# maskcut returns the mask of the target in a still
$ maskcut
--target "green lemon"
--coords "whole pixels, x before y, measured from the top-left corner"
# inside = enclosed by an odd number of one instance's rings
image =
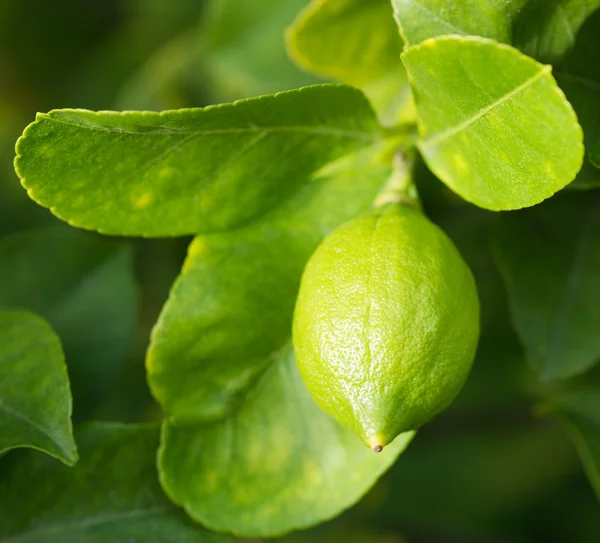
[[[470,270],[449,238],[417,209],[406,205],[391,204],[377,209],[342,226],[328,235],[314,253],[304,270],[294,316],[293,335],[296,358],[303,379],[318,405],[343,425],[353,429],[367,445],[378,453],[400,433],[418,428],[448,406],[458,394],[471,368],[479,336],[479,305],[475,283]]]

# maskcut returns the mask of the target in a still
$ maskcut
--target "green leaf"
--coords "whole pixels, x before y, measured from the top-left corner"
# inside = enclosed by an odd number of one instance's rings
[[[177,426],[168,422],[164,422],[163,441],[159,455],[159,467],[164,488],[174,501],[183,505],[190,515],[210,528],[249,537],[272,536],[312,525],[328,519],[354,503],[394,461],[413,436],[413,432],[402,434],[380,454],[375,454],[363,445],[352,431],[342,428],[319,409],[310,396],[298,373],[291,347],[287,346],[276,356],[277,361],[262,378],[244,406],[232,416],[218,423]]]
[[[600,388],[588,388],[574,391],[566,394],[550,402],[552,408],[556,411],[559,418],[565,425],[568,432],[577,449],[587,475],[599,499],[600,499]]]
[[[156,477],[155,455],[159,434],[157,425],[126,425],[106,423],[97,423],[87,426],[77,434],[77,440],[80,445],[81,459],[77,466],[70,469],[52,464],[39,454],[8,458],[2,463],[3,475],[0,484],[0,537],[4,543],[95,543],[116,542],[173,543],[218,543],[228,541],[225,537],[208,532],[195,525],[164,496]]]
[[[0,305],[25,308],[40,314],[49,321],[62,339],[73,390],[76,418],[85,418],[104,398],[110,389],[130,347],[137,315],[138,290],[133,275],[133,257],[130,246],[121,242],[60,227],[13,234],[0,241]]]
[[[600,168],[600,140],[599,138],[592,150],[591,156],[592,162],[597,168]]]
[[[389,125],[404,120],[403,113],[412,102],[405,72],[400,59],[402,44],[394,20],[389,0],[313,0],[298,16],[287,32],[288,51],[298,65],[311,72],[359,87],[366,93],[383,122]]]
[[[337,226],[367,208],[390,173],[389,167],[377,163],[370,151],[343,160],[318,176],[276,211],[253,224],[233,232],[199,236],[192,242],[181,275],[175,283],[153,333],[147,360],[149,382],[154,393],[169,416],[186,419],[209,418],[221,416],[236,405],[241,395],[265,367],[272,363],[271,355],[290,340],[292,315],[301,275],[306,262],[324,235]]]
[[[370,143],[377,137],[377,125],[373,112],[361,92],[345,86],[323,85],[207,108],[161,112],[93,112],[81,110],[60,110],[38,115],[37,120],[27,128],[17,145],[16,169],[32,198],[72,225],[112,234],[155,236],[179,235],[237,227],[269,211],[288,198],[318,169],[329,162]]]
[[[510,44],[542,62],[555,63],[572,49],[578,31],[588,16],[600,6],[600,0],[562,0],[558,1],[536,0],[472,0],[468,2],[457,0],[392,0],[396,18],[400,27],[401,34],[408,45],[415,45],[429,38],[450,34],[458,34],[477,35]]]
[[[400,55],[402,45],[393,18],[389,0],[372,0],[368,2],[361,0],[313,0],[301,13],[287,32],[287,37],[290,53],[296,62],[307,70],[357,86],[374,81],[401,67]]]
[[[326,232],[367,208],[391,172],[389,166],[378,162],[377,154],[367,150],[331,164],[283,206],[261,220],[233,232],[198,236],[191,245],[187,259],[154,331],[147,361],[150,386],[170,418],[165,427],[161,472],[164,485],[173,500],[184,505],[190,514],[212,528],[248,535],[273,535],[318,522],[335,514],[357,500],[396,456],[392,452],[377,463],[354,434],[341,429],[315,406],[298,376],[288,353],[282,354],[290,340],[292,314],[303,266]],[[269,436],[272,444],[279,434],[289,456],[269,456],[259,443]],[[324,428],[333,433],[326,446],[318,447],[303,432],[320,433]],[[212,485],[204,486],[212,480],[220,487],[217,495]],[[228,465],[235,471],[235,482],[228,473]],[[307,470],[302,477],[295,475],[297,469]],[[347,479],[347,473],[357,473],[357,479]],[[322,485],[324,477],[337,483]],[[252,465],[240,466],[241,458]]]
[[[597,53],[600,47],[600,37],[598,30],[600,23],[600,11],[596,11],[584,24],[577,35],[575,46],[558,66],[555,71],[555,75],[559,84],[566,94],[574,108],[584,131],[586,148],[589,152],[591,162],[594,163],[594,144],[600,137],[600,65],[597,61]],[[588,188],[600,186],[600,174],[587,159],[576,181],[578,187]]]
[[[544,62],[555,64],[554,75],[576,112],[584,130],[586,147],[590,146],[600,134],[600,69],[596,57],[600,42],[597,30],[600,19],[600,0],[581,1],[575,0],[548,1],[544,0],[479,0],[464,2],[453,0],[393,0],[396,18],[407,44],[414,45],[430,38],[448,34],[469,34],[482,36],[514,46],[526,54]],[[574,187],[587,188],[600,185],[600,177],[586,161],[582,170],[577,177]]]
[[[448,36],[429,40],[404,52],[403,59],[410,76],[421,125],[421,137],[418,146],[429,168],[454,191],[468,201],[490,210],[506,210],[532,206],[549,197],[572,181],[581,167],[583,155],[582,132],[574,112],[555,82],[548,66],[541,65],[508,46],[477,37]]]
[[[600,360],[600,287],[597,282],[600,271],[600,215],[598,211],[600,200],[598,194],[570,193],[560,196],[532,209],[502,216],[496,236],[494,249],[497,263],[508,291],[513,322],[526,350],[530,365],[545,380],[565,378],[585,372]]]
[[[31,447],[43,451],[69,465],[74,465],[78,457],[71,426],[71,395],[60,341],[48,324],[38,316],[24,311],[14,310],[0,310],[0,452],[19,447]]]

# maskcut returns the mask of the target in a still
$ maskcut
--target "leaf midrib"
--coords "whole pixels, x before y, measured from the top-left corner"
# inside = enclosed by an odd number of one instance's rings
[[[536,82],[544,76],[550,73],[553,68],[549,65],[545,65],[539,71],[519,85],[490,104],[482,108],[475,114],[456,125],[427,139],[421,140],[419,144],[421,149],[433,147],[448,139],[464,130],[502,105],[518,94],[528,89]]]
[[[593,205],[582,218],[578,229],[580,234],[573,248],[573,256],[568,269],[564,290],[560,305],[555,317],[548,347],[548,354],[544,366],[543,372],[547,378],[555,378],[561,374],[561,362],[563,362],[565,337],[571,321],[570,316],[573,310],[573,304],[580,286],[582,277],[585,273],[585,266],[588,255],[587,251],[591,237],[595,215]]]
[[[262,126],[255,125],[243,128],[213,129],[197,130],[187,129],[161,128],[145,132],[141,131],[127,130],[115,127],[108,127],[85,123],[70,122],[64,119],[59,119],[49,114],[40,114],[39,119],[81,128],[86,130],[113,133],[121,135],[150,136],[181,135],[188,137],[193,136],[236,135],[252,133],[304,133],[317,135],[334,136],[371,142],[377,139],[376,132],[335,128],[319,127],[308,125]]]
[[[0,396],[0,411],[3,411],[9,415],[26,423],[47,437],[58,449],[64,456],[65,458],[70,459],[72,458],[72,454],[68,451],[51,435],[51,431],[38,424],[32,419],[18,411],[6,403],[6,401]]]

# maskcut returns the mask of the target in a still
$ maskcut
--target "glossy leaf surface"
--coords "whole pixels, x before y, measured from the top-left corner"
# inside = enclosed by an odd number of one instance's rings
[[[70,416],[72,404],[68,378],[59,339],[47,323],[39,317],[31,313],[19,310],[5,309],[0,311],[0,453],[18,447],[30,447],[44,451],[69,465],[73,464],[79,459],[72,433]]]
[[[459,0],[392,0],[396,17],[400,27],[400,31],[407,44],[414,45],[433,37],[450,34],[461,34],[481,36],[512,45],[540,61],[554,63],[561,59],[573,47],[578,30],[589,15],[600,6],[600,0],[562,0],[558,1],[536,0],[472,0],[466,3]]]
[[[557,416],[563,421],[577,449],[587,475],[600,500],[600,388],[594,387],[573,391],[551,402],[552,406],[556,411]]]
[[[301,66],[310,71],[358,86],[374,81],[401,67],[400,56],[402,44],[393,20],[392,11],[388,0],[315,0],[301,13],[288,31],[288,41],[291,55]]]
[[[450,34],[468,34],[482,36],[512,45],[532,57],[554,65],[553,73],[573,107],[584,130],[587,151],[600,134],[600,69],[596,57],[600,42],[600,36],[597,29],[600,22],[600,0],[572,0],[558,1],[536,0],[480,0],[467,2],[440,0],[392,0],[401,33],[409,45],[415,45],[429,38]],[[574,186],[578,188],[588,188],[600,185],[600,177],[586,160]]]
[[[123,363],[131,342],[137,315],[138,290],[133,274],[133,257],[130,246],[122,242],[59,227],[16,233],[0,241],[0,305],[29,309],[45,317],[60,336],[74,393],[75,415],[81,419],[88,415],[105,397]]]
[[[125,425],[114,423],[93,423],[78,432],[77,439],[80,446],[81,459],[77,466],[70,469],[50,462],[39,454],[8,458],[1,465],[0,494],[0,537],[4,543],[95,543],[116,542],[173,543],[225,543],[229,538],[208,532],[192,522],[165,497],[156,478],[155,455],[159,434],[157,425]]]
[[[597,280],[600,275],[600,202],[597,194],[576,193],[561,195],[533,209],[501,216],[495,241],[495,256],[508,292],[513,322],[526,350],[530,365],[545,380],[566,378],[586,371],[600,360],[600,287]]]
[[[222,421],[212,424],[175,426],[165,422],[159,462],[163,486],[173,500],[183,505],[191,516],[211,528],[249,537],[276,535],[315,524],[331,517],[353,504],[394,461],[412,438],[413,432],[402,434],[380,454],[374,453],[359,441],[353,431],[343,428],[322,412],[312,399],[301,379],[290,346],[274,356],[274,363],[255,387],[239,411]]]
[[[384,124],[393,124],[414,120],[414,109],[405,71],[400,60],[402,43],[395,24],[389,0],[313,0],[298,16],[287,32],[288,49],[292,58],[306,70],[359,87],[365,92]]]
[[[377,461],[368,456],[373,454],[348,430],[343,430],[316,407],[298,376],[288,349],[281,355],[290,338],[292,313],[303,266],[322,237],[334,227],[367,208],[390,173],[389,167],[378,162],[377,155],[369,151],[345,158],[323,171],[292,199],[264,219],[234,232],[198,236],[190,247],[186,262],[154,331],[147,362],[151,387],[170,418],[164,429],[161,469],[163,483],[170,496],[194,517],[210,527],[249,536],[272,535],[320,522],[352,504],[370,487],[399,451],[392,446],[389,454]],[[321,447],[314,444],[329,432],[328,445]],[[343,481],[342,473],[356,473],[356,477]],[[325,478],[336,478],[336,485],[324,484]],[[281,434],[280,448],[273,444]],[[194,478],[187,470],[194,464]],[[298,468],[304,471],[302,476],[295,475]]]
[[[429,40],[406,51],[402,56],[410,76],[421,125],[421,137],[418,146],[430,169],[453,190],[468,201],[490,210],[506,210],[532,206],[547,198],[572,181],[581,167],[583,154],[582,132],[574,112],[555,82],[548,66],[541,65],[508,46],[475,37],[448,36]]]
[[[147,363],[150,385],[169,416],[185,419],[217,418],[233,408],[245,390],[270,363],[271,354],[288,342],[291,332],[291,319],[303,267],[323,236],[338,225],[369,207],[391,170],[368,152],[342,160],[329,171],[324,171],[281,207],[261,220],[236,231],[199,236],[191,243],[186,261],[153,332]]]
[[[82,110],[56,110],[39,116],[26,130],[17,145],[16,169],[33,199],[73,225],[110,234],[153,236],[169,236],[227,229],[243,224],[267,212],[292,195],[321,166],[375,140],[377,129],[375,117],[367,101],[359,91],[345,86],[323,85],[207,108],[161,112],[94,112]]]

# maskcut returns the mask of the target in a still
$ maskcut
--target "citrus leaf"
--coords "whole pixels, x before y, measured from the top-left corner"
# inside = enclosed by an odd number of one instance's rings
[[[400,55],[402,44],[393,20],[392,11],[388,0],[374,0],[367,2],[363,0],[313,0],[299,15],[287,32],[287,40],[292,58],[307,70],[357,86],[376,80],[401,67]]]
[[[448,36],[429,40],[402,53],[410,77],[421,124],[421,137],[418,146],[429,168],[454,191],[468,201],[490,210],[509,210],[535,205],[570,183],[581,167],[583,154],[582,133],[573,110],[556,84],[550,72],[550,67],[541,65],[511,47],[477,37]]]
[[[393,0],[396,18],[407,44],[415,45],[429,38],[450,34],[469,34],[482,36],[514,46],[529,56],[555,65],[554,76],[576,112],[585,134],[585,141],[587,150],[600,133],[600,66],[596,61],[596,54],[600,44],[600,37],[597,30],[600,19],[600,0],[585,1],[573,0],[550,2],[543,0],[479,0],[467,2],[440,0]],[[600,177],[586,160],[572,188],[591,188],[600,185]]]
[[[502,216],[495,239],[494,253],[508,292],[513,322],[525,348],[530,365],[545,380],[566,378],[586,371],[600,360],[600,292],[597,281],[600,270],[600,234],[599,195],[594,193],[593,198],[585,193],[568,193],[560,196],[532,209]]]
[[[138,290],[133,274],[133,256],[129,244],[60,227],[11,234],[0,241],[0,305],[25,308],[35,312],[47,319],[59,335],[63,344],[73,390],[76,418],[85,418],[105,397],[123,363],[132,339],[137,315]]]
[[[574,391],[549,402],[559,419],[564,423],[578,452],[587,475],[600,500],[600,388],[588,388]]]
[[[600,64],[596,62],[597,52],[600,47],[600,37],[598,30],[600,23],[600,11],[596,11],[585,23],[579,31],[574,47],[564,59],[556,68],[554,72],[558,82],[572,104],[577,114],[585,134],[585,142],[590,160],[586,160],[584,166],[576,181],[577,187],[590,188],[600,186],[600,173],[593,167],[594,159],[594,144],[600,137]]]
[[[378,164],[369,150],[342,160],[317,176],[291,199],[273,213],[237,231],[198,236],[190,246],[186,261],[154,330],[147,359],[148,377],[153,392],[169,416],[181,419],[203,419],[221,416],[235,406],[242,393],[271,362],[270,355],[289,341],[293,309],[304,265],[324,235],[334,228],[369,207],[390,172],[389,166]]]
[[[390,173],[389,165],[379,163],[376,154],[368,150],[332,163],[283,206],[257,222],[232,232],[199,236],[193,241],[181,274],[153,332],[147,363],[150,386],[170,418],[165,427],[161,469],[163,484],[172,498],[209,527],[247,535],[282,533],[332,516],[358,499],[390,463],[383,459],[366,469],[359,458],[337,445],[318,448],[300,435],[291,448],[295,456],[275,464],[258,448],[262,431],[274,436],[295,427],[327,428],[348,437],[349,450],[372,454],[355,435],[343,431],[314,405],[302,383],[298,380],[294,363],[280,352],[289,344],[293,309],[303,266],[324,235],[344,221],[367,208]],[[214,460],[228,458],[224,448],[234,446],[215,442],[217,458],[205,448],[210,431],[218,441],[224,431],[227,435],[239,425],[247,437],[236,454],[249,454],[258,471],[241,468],[236,481],[229,481],[227,473],[221,473],[219,496],[203,486],[206,479],[218,480]],[[361,473],[338,492],[335,485],[323,486],[320,482],[334,468],[345,473]],[[297,459],[306,458],[306,478],[294,475]],[[272,474],[279,487],[274,491],[266,482]],[[240,507],[236,503],[245,492],[247,499]],[[280,375],[284,357],[288,373]],[[193,464],[194,477],[184,473]],[[280,505],[270,504],[265,499],[277,499]],[[307,480],[312,472],[318,481]]]
[[[114,423],[94,423],[77,432],[77,440],[80,445],[81,460],[74,469],[52,464],[38,453],[6,459],[3,463],[3,476],[0,482],[0,537],[4,543],[100,543],[109,542],[180,543],[224,543],[227,538],[209,532],[194,524],[164,496],[157,479],[155,458],[159,435],[158,425],[125,425]]]
[[[218,423],[177,426],[165,421],[159,459],[162,486],[174,501],[183,505],[191,516],[210,528],[249,537],[272,536],[316,524],[337,514],[357,501],[384,471],[391,465],[413,436],[413,432],[402,434],[380,454],[375,454],[362,444],[352,431],[344,429],[322,412],[311,398],[299,375],[290,345],[276,356],[277,360],[260,381],[244,406],[232,416]]]
[[[209,108],[161,112],[94,112],[82,110],[58,110],[38,115],[37,120],[27,128],[17,144],[16,170],[32,198],[72,225],[111,234],[169,236],[227,229],[238,226],[267,212],[289,197],[318,169],[329,162],[373,141],[378,129],[373,112],[361,91],[339,85],[321,85]]]
[[[41,318],[29,312],[5,309],[0,311],[0,429],[0,452],[19,447],[32,447],[43,451],[69,465],[74,465],[78,457],[71,426],[71,395],[60,341],[48,324]]]
[[[291,57],[305,70],[359,87],[366,93],[384,124],[391,124],[403,120],[402,111],[412,102],[405,72],[400,59],[402,44],[395,24],[389,0],[313,0],[298,16],[287,32],[288,49]]]
[[[591,156],[593,165],[600,169],[600,139],[598,139],[598,140],[592,151],[592,155]]]
[[[450,34],[477,35],[512,45],[525,53],[543,62],[555,63],[572,49],[578,30],[585,21],[600,5],[600,0],[570,0],[555,2],[544,0],[472,0],[468,2],[457,0],[392,0],[395,14],[401,33],[407,44],[415,45],[429,38]]]

